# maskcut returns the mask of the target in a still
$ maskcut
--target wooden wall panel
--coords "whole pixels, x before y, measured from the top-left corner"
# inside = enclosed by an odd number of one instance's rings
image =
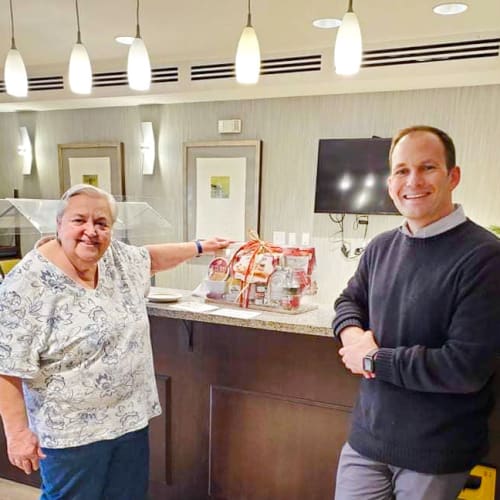
[[[222,500],[240,499],[251,500],[322,500],[330,498],[334,489],[334,473],[338,459],[338,451],[345,441],[349,412],[344,408],[305,400],[291,399],[265,394],[212,386],[210,430],[210,479],[209,490],[211,498]]]
[[[159,417],[152,419],[150,423],[150,481],[167,484],[172,484],[172,467],[171,430],[171,409],[172,405],[171,396],[171,378],[167,376],[157,375],[156,380],[162,413]]]

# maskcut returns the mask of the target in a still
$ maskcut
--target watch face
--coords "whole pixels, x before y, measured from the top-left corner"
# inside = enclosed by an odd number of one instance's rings
[[[363,370],[369,372],[373,372],[374,370],[374,361],[372,357],[364,357],[363,360]]]

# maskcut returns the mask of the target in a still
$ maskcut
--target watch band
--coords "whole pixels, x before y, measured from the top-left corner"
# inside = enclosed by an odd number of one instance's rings
[[[195,240],[194,242],[196,246],[197,252],[197,256],[200,256],[203,252],[203,248],[200,240]]]
[[[375,363],[376,355],[380,347],[376,347],[368,352],[363,358],[362,362],[363,368],[363,370],[370,373],[374,373],[375,371]]]

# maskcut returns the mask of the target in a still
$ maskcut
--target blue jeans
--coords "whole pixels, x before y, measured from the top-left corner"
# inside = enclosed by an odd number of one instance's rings
[[[40,462],[40,469],[42,481],[42,494],[39,500],[144,500],[147,496],[149,469],[149,455],[148,426],[140,430],[128,433],[118,438],[93,443],[81,446],[59,449],[42,448],[47,457]]]

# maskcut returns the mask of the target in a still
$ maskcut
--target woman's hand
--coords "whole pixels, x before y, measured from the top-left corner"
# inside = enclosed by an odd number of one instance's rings
[[[204,240],[200,240],[201,245],[204,253],[212,253],[217,251],[223,249],[227,248],[230,244],[234,242],[234,240],[227,239],[225,238],[215,237],[210,239]]]
[[[0,412],[3,422],[5,435],[7,442],[7,452],[10,463],[28,474],[39,469],[39,460],[45,458],[39,444],[38,437],[30,430],[22,390],[22,382],[20,378],[6,375],[0,375]]]
[[[155,274],[156,272],[168,270],[200,254],[212,254],[217,251],[225,248],[234,241],[224,238],[215,237],[210,239],[193,241],[180,243],[170,243],[151,245],[144,247],[149,251],[151,258],[151,274]]]
[[[39,445],[38,437],[27,427],[19,430],[6,433],[7,441],[7,447],[8,457],[11,464],[23,470],[27,475],[39,469],[39,460],[45,458],[45,457]]]

